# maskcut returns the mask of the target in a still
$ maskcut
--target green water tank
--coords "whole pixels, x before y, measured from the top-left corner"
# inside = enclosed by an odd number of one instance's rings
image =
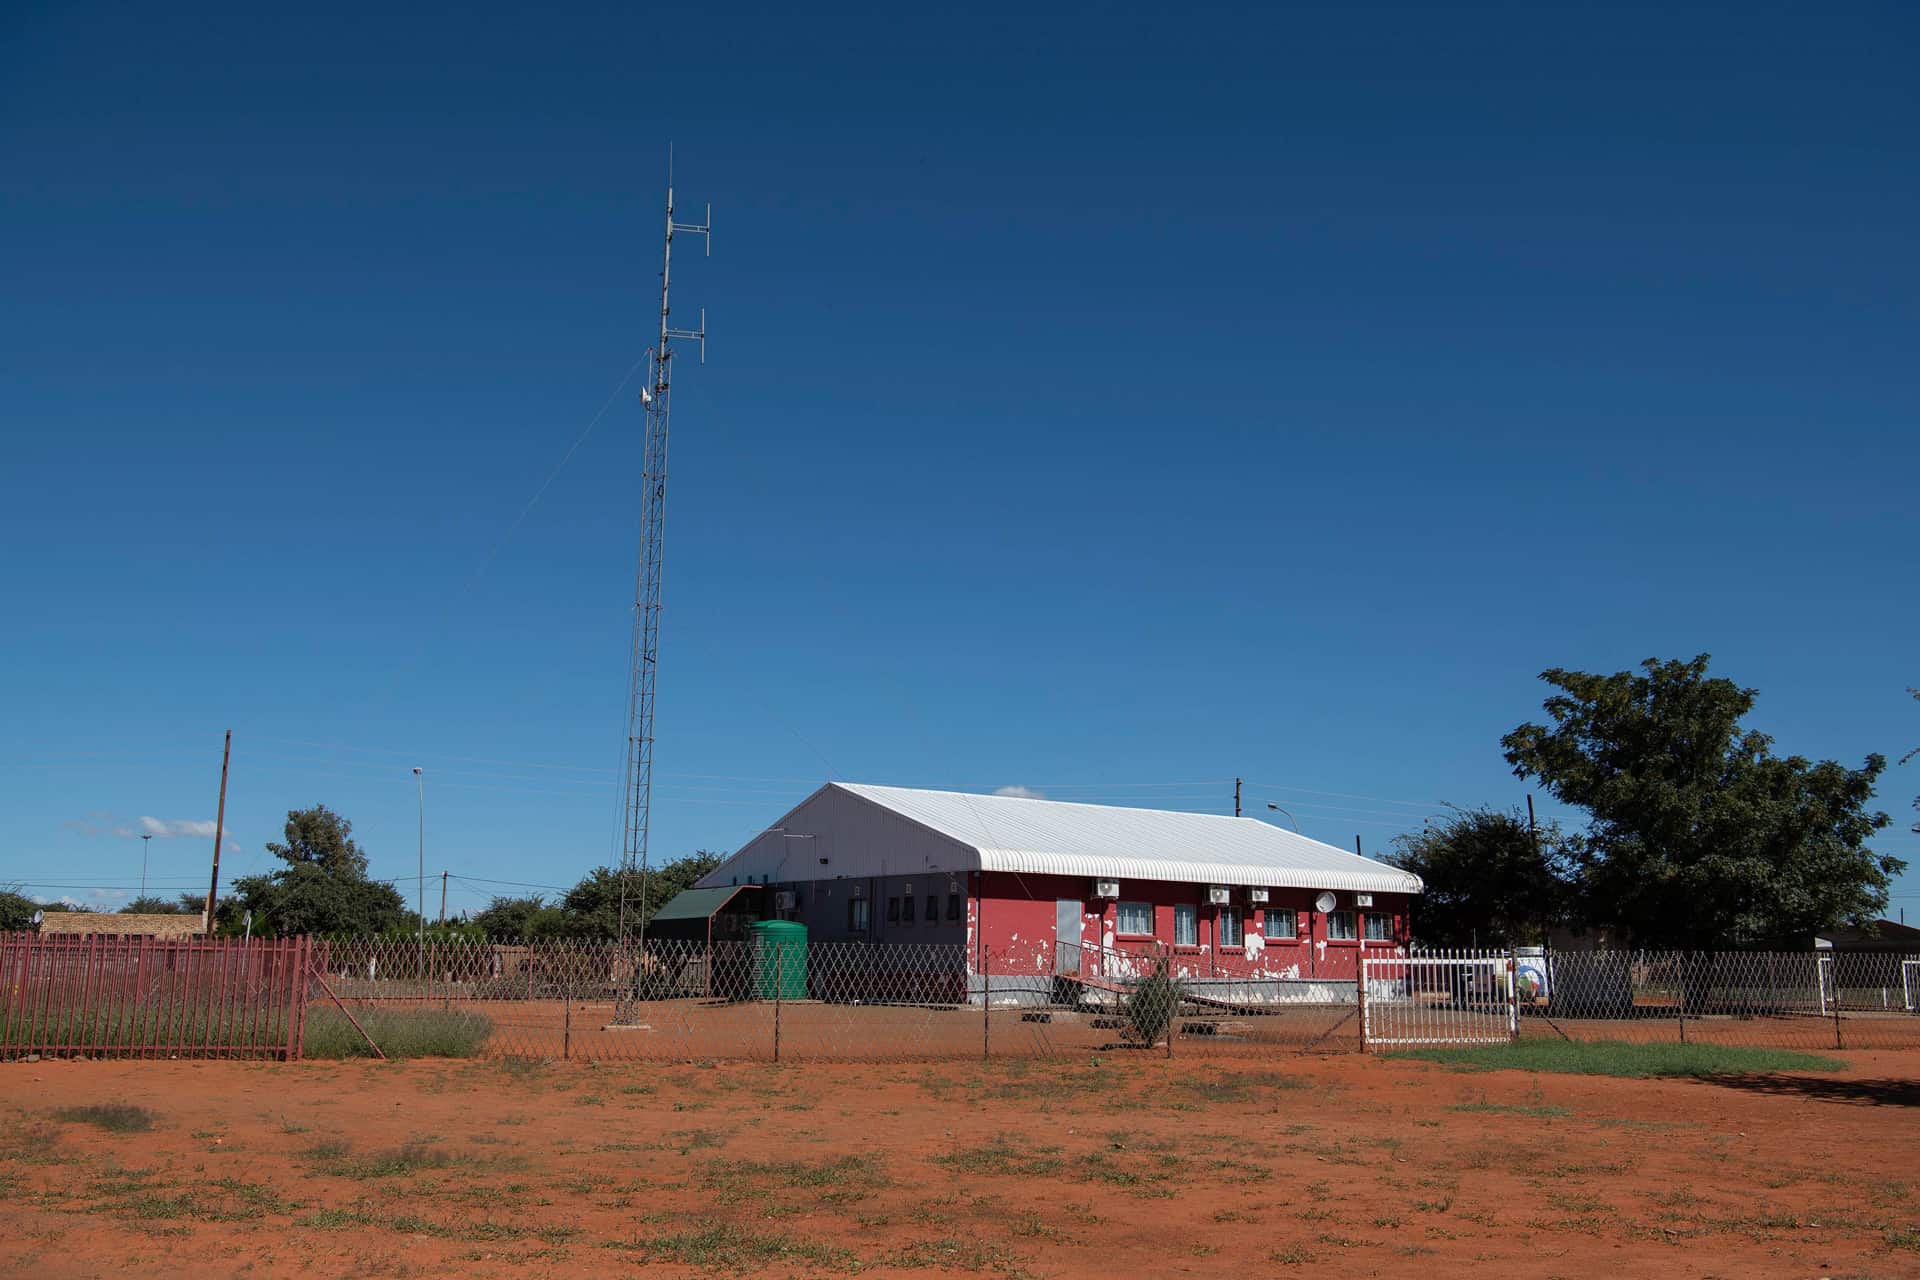
[[[780,920],[755,921],[747,926],[752,992],[759,999],[801,1000],[807,998],[808,943],[806,926],[797,922]]]

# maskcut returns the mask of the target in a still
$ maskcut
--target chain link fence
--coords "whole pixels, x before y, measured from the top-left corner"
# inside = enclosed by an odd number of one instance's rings
[[[575,1059],[755,1059],[781,1061],[898,1061],[976,1056],[1045,1058],[1115,1050],[1183,1057],[1318,1048],[1349,1051],[1359,1046],[1355,981],[1178,977],[1170,952],[1150,946],[1129,950],[1063,943],[1052,949],[987,950],[956,944],[811,943],[771,938],[713,944],[650,940],[643,946],[594,941],[458,942],[368,939],[315,942],[316,1006],[331,1004],[390,1052],[417,1043],[490,1056]]]
[[[1920,1048],[1920,956],[1883,953],[1434,950],[1370,954],[1345,976],[1300,976],[1146,943],[1126,948],[1064,943],[996,950],[960,945],[811,942],[802,935],[763,933],[737,942],[457,941],[398,939],[187,940],[45,939],[9,934],[0,948],[0,1056],[127,1054],[150,1056],[474,1056],[600,1060],[896,1061],[982,1057],[1055,1058],[1112,1051],[1194,1058],[1528,1040],[1665,1041],[1807,1049]]]

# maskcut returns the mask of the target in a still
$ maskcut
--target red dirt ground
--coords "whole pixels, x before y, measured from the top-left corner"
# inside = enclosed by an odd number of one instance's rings
[[[1280,1275],[1693,1276],[1920,1276],[1920,1054],[1854,1052],[1847,1072],[1694,1083],[1456,1070],[1349,1055],[1193,1062],[1111,1054],[1064,1062],[885,1065],[641,1064],[41,1062],[0,1067],[0,1273],[46,1277],[232,1275],[271,1276],[935,1275],[944,1272],[1060,1277]],[[76,1106],[125,1101],[152,1111],[152,1131],[117,1134],[57,1113]]]

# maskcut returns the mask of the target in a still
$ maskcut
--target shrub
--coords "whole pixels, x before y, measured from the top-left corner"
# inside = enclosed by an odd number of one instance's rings
[[[1125,1013],[1131,1036],[1142,1044],[1152,1045],[1164,1034],[1169,1034],[1180,996],[1179,982],[1171,976],[1169,960],[1165,956],[1155,958],[1153,972],[1135,983],[1126,998]]]

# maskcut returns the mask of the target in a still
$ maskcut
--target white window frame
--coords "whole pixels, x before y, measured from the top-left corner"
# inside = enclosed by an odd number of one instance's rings
[[[1173,933],[1175,946],[1198,947],[1198,910],[1196,904],[1176,904],[1173,908]]]
[[[1297,940],[1298,923],[1297,914],[1293,909],[1276,908],[1270,905],[1264,910],[1262,928],[1264,938],[1268,940],[1281,941],[1290,941]],[[1275,932],[1275,924],[1280,926],[1282,931]]]
[[[1369,911],[1364,913],[1362,925],[1362,937],[1365,942],[1393,942],[1393,917],[1390,912],[1376,911]],[[1375,934],[1376,921],[1383,931]]]
[[[1153,933],[1154,911],[1151,902],[1123,901],[1116,904],[1116,935],[1128,937],[1151,937]],[[1145,928],[1130,927],[1140,924],[1144,920]]]
[[[1328,941],[1349,942],[1359,942],[1358,931],[1359,926],[1354,910],[1337,910],[1326,914],[1326,936]],[[1335,921],[1345,920],[1345,933],[1336,933]]]
[[[1235,906],[1220,906],[1216,913],[1216,943],[1222,948],[1238,948],[1244,945],[1245,931],[1245,922],[1241,909]]]
[[[871,900],[864,898],[850,899],[851,932],[864,933],[871,928]]]

